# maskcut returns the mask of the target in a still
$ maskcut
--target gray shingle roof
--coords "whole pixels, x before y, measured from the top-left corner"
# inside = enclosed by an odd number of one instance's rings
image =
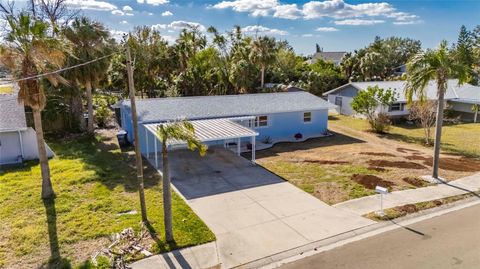
[[[325,61],[340,62],[342,58],[347,52],[317,52],[312,57],[314,61],[319,59],[323,59]]]
[[[155,122],[173,120],[181,118],[190,119],[200,119],[244,116],[286,112],[309,111],[320,110],[334,107],[326,101],[314,95],[307,92],[283,92],[281,93],[271,93],[213,96],[183,97],[144,99],[137,99],[137,113],[140,121],[147,122]],[[121,103],[129,108],[130,100],[125,100]]]
[[[16,93],[14,94],[0,94],[0,132],[22,130],[26,129],[26,123],[25,112],[23,104],[18,102],[18,98]]]
[[[468,84],[458,85],[458,80],[452,79],[448,81],[448,87],[444,98],[448,100],[469,99],[471,100],[476,99],[480,100],[480,87]],[[371,81],[367,82],[353,82],[349,84],[354,87],[361,90],[365,90],[369,87],[372,87],[377,85],[381,88],[386,89],[392,89],[397,95],[397,101],[402,102],[406,102],[405,93],[405,81]],[[431,80],[426,89],[426,94],[428,99],[437,99],[437,87],[435,81]],[[323,94],[326,95],[336,92],[342,88],[347,85],[344,85],[340,87]],[[414,95],[414,100],[418,99]]]

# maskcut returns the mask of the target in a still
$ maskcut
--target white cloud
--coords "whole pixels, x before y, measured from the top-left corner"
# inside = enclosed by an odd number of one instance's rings
[[[340,31],[337,28],[333,27],[319,27],[314,31],[323,32],[333,32]]]
[[[313,37],[313,34],[303,34],[302,37]]]
[[[219,9],[226,9],[230,8],[238,12],[247,12],[251,14],[249,15],[256,16],[268,16],[273,10],[275,8],[281,4],[276,0],[235,0],[233,1],[223,1],[212,6],[212,8]]]
[[[171,44],[175,43],[177,38],[174,36],[166,35],[162,35],[163,38],[170,44]]]
[[[155,14],[151,12],[148,13],[149,16],[153,16]]]
[[[325,17],[333,18],[338,20],[355,19],[361,18],[365,19],[371,17],[383,17],[393,19],[396,21],[411,21],[419,17],[416,15],[399,11],[391,3],[381,2],[376,2],[356,4],[350,4],[345,2],[345,0],[337,0],[311,1],[307,2],[300,7],[296,4],[285,4],[278,0],[225,0],[208,7],[216,9],[232,9],[232,11],[249,13],[252,16],[270,16],[287,19],[315,19]]]
[[[251,25],[243,28],[242,29],[243,32],[252,34],[252,33],[256,34],[256,33],[268,35],[279,35],[284,36],[289,34],[287,31],[271,28],[266,27],[257,25]]]
[[[380,24],[386,22],[383,20],[378,20],[360,19],[348,19],[344,20],[340,20],[336,21],[333,22],[337,25],[348,25],[352,26],[367,25],[371,25]]]
[[[206,27],[205,26],[201,24],[196,22],[182,21],[174,21],[169,24],[157,24],[150,26],[153,28],[158,30],[162,29],[163,30],[179,30],[190,27],[197,28],[201,31],[206,31]]]
[[[133,8],[127,5],[123,7],[122,10],[125,11],[133,11]]]
[[[273,15],[274,17],[288,19],[297,19],[301,17],[302,17],[302,11],[298,8],[296,4],[290,4],[288,5],[280,5],[274,8],[275,11]]]
[[[166,12],[161,13],[161,16],[165,17],[168,16],[173,16],[173,13],[169,11],[164,11]]]
[[[116,10],[117,8],[116,6],[110,3],[104,1],[90,0],[67,0],[65,3],[69,6],[80,9],[97,10],[103,10],[107,11]]]
[[[165,4],[169,3],[169,0],[137,0],[138,3],[142,4],[147,3],[145,4],[150,4],[156,6]]]
[[[124,16],[126,14],[122,11],[117,9],[110,12],[114,15],[120,16]]]
[[[422,20],[413,20],[411,21],[397,21],[393,22],[393,24],[398,25],[408,25],[419,24],[423,22]]]
[[[110,33],[113,38],[118,41],[119,41],[123,40],[123,36],[128,34],[128,33],[123,31],[117,30],[110,30]]]
[[[122,24],[128,24],[128,21],[124,20],[123,20],[119,23]]]

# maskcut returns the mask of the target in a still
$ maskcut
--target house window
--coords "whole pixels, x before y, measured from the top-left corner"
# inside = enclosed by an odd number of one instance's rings
[[[335,105],[340,106],[342,106],[342,97],[340,96],[336,96],[335,99]]]
[[[303,115],[303,119],[304,123],[308,123],[311,122],[312,118],[312,113],[310,112],[304,112]]]
[[[254,127],[264,127],[268,126],[268,116],[264,115],[265,116],[257,116],[255,119]]]
[[[389,110],[388,110],[389,112],[402,111],[404,110],[404,104],[402,103],[394,103],[389,106]]]

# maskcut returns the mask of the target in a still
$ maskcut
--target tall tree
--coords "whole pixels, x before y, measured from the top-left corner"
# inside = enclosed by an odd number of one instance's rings
[[[458,62],[455,58],[452,52],[450,52],[447,46],[447,42],[443,40],[437,49],[431,49],[417,54],[408,62],[407,67],[406,97],[410,104],[413,100],[413,96],[416,95],[422,101],[426,100],[426,89],[431,79],[436,81],[437,89],[437,96],[438,100],[437,105],[436,128],[434,146],[434,155],[432,177],[438,179],[439,158],[443,120],[444,109],[445,101],[444,96],[448,86],[448,78],[457,78],[459,85],[464,83],[468,78],[470,67]]]
[[[168,151],[168,146],[171,140],[179,140],[185,142],[190,150],[198,149],[201,156],[205,155],[208,147],[200,142],[196,137],[193,125],[187,121],[177,121],[159,125],[157,131],[157,135],[162,143],[162,169],[163,175],[162,179],[163,183],[163,196],[164,216],[164,220],[166,239],[169,243],[174,240],[172,222],[172,212],[171,185]]]
[[[94,60],[102,57],[110,53],[109,44],[109,32],[101,23],[93,21],[85,17],[81,17],[74,20],[70,27],[65,29],[64,34],[72,44],[75,44],[73,52],[73,56],[68,59],[68,65],[74,65]],[[98,84],[106,75],[110,62],[109,58],[102,59],[70,70],[69,75],[77,84],[85,88],[87,97],[88,121],[87,131],[90,133],[94,132],[93,98],[92,89],[98,86]]]
[[[57,69],[62,67],[65,59],[64,48],[62,41],[48,35],[52,29],[50,24],[44,21],[39,20],[24,12],[22,12],[17,15],[11,14],[7,16],[7,20],[9,27],[5,41],[0,47],[0,60],[3,65],[8,68],[11,74],[17,79],[28,78]],[[40,79],[35,78],[23,80],[19,82],[20,91],[18,96],[20,101],[23,101],[25,105],[31,107],[33,113],[34,125],[36,132],[38,151],[42,180],[42,192],[41,197],[44,199],[51,199],[55,197],[54,191],[51,182],[49,165],[43,132],[41,112],[44,108],[46,103],[46,99],[44,89],[44,85]],[[58,75],[54,74],[46,77],[53,85],[66,81]]]
[[[275,62],[277,49],[275,39],[267,36],[263,36],[256,39],[252,42],[251,58],[254,63],[260,66],[261,76],[260,75],[261,81],[261,88],[264,88],[265,71],[267,67]]]

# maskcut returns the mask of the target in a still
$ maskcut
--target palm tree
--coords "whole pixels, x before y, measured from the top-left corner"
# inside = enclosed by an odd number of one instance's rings
[[[274,63],[276,59],[276,51],[277,51],[275,39],[267,36],[263,36],[258,38],[252,42],[252,49],[250,57],[254,63],[260,65],[261,77],[261,88],[264,88],[264,83],[265,71],[268,65],[270,65]]]
[[[9,27],[5,41],[0,47],[0,61],[10,72],[14,77],[18,79],[30,77],[61,68],[65,61],[64,47],[60,40],[50,36],[51,27],[48,23],[32,17],[27,13],[22,12],[17,15],[8,15],[7,20]],[[46,103],[46,97],[44,91],[44,85],[39,78],[20,80],[18,98],[27,106],[31,107],[33,114],[34,125],[36,133],[39,161],[41,170],[42,182],[42,190],[41,197],[44,199],[51,199],[55,197],[51,182],[48,160],[43,133],[41,112],[44,108]],[[47,76],[51,84],[56,85],[60,82],[66,82],[63,78],[55,74]]]
[[[72,22],[71,26],[65,29],[64,33],[68,40],[75,45],[73,53],[74,55],[68,59],[70,65],[75,65],[81,63],[87,62],[108,54],[109,50],[108,40],[109,36],[109,32],[101,23],[92,21],[86,17],[77,18]],[[100,81],[105,77],[110,63],[109,58],[104,59],[70,70],[69,75],[76,83],[86,89],[88,116],[88,122],[87,131],[92,134],[94,130],[92,88],[97,86]]]
[[[190,122],[182,120],[159,125],[157,131],[157,135],[162,143],[163,179],[163,196],[164,216],[164,220],[166,239],[169,243],[174,240],[173,236],[172,221],[172,208],[170,180],[170,176],[168,154],[168,145],[171,140],[176,140],[185,141],[189,149],[192,150],[198,149],[201,156],[206,155],[207,146],[199,141],[195,136],[195,131],[193,126]]]
[[[407,63],[407,72],[406,95],[408,102],[411,103],[415,94],[422,101],[426,101],[426,88],[431,80],[435,80],[437,87],[437,94],[438,100],[437,105],[436,128],[435,134],[434,153],[433,170],[432,177],[438,179],[439,158],[443,118],[445,101],[444,96],[448,86],[448,79],[457,77],[459,85],[465,83],[468,78],[469,71],[469,67],[455,61],[453,54],[449,51],[446,40],[442,42],[437,49],[431,49],[417,54]]]

